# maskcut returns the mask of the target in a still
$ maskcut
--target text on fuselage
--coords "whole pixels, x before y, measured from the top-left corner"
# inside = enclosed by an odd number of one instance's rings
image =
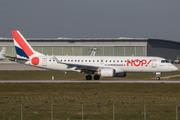
[[[136,60],[130,59],[132,60],[127,59],[127,66],[146,66],[147,67],[150,63],[152,60],[146,61],[148,60],[142,59],[143,60],[135,59]]]

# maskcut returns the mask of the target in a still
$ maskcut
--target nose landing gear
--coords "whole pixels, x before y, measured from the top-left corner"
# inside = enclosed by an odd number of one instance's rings
[[[156,80],[160,80],[160,78],[161,72],[156,72]]]
[[[86,80],[92,80],[92,76],[91,75],[87,75],[86,78]],[[95,75],[94,78],[94,80],[99,80],[100,78],[100,76],[99,75]]]

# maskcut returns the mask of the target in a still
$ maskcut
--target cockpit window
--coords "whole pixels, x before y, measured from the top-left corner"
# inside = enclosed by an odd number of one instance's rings
[[[166,61],[165,60],[161,60],[161,63],[165,63]]]
[[[170,60],[166,60],[165,59],[166,63],[171,63],[171,61]]]
[[[172,63],[170,61],[166,60],[161,60],[161,63]]]

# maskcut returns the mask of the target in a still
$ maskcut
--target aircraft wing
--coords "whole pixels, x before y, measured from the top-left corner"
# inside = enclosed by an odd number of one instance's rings
[[[102,67],[98,66],[84,65],[78,64],[74,64],[69,63],[65,64],[69,66],[67,67],[76,67],[77,70],[88,70],[97,71],[98,69],[102,69]]]
[[[70,67],[76,67],[76,70],[91,70],[91,71],[97,71],[97,70],[100,70],[100,69],[107,68],[107,67],[102,67],[102,66],[93,66],[93,65],[72,64],[72,63],[65,63],[58,60],[55,56],[54,57],[58,64],[59,63],[59,64],[66,64],[70,68]],[[109,67],[108,68],[109,68]]]

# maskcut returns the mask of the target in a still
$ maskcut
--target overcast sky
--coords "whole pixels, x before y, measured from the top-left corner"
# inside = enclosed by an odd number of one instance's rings
[[[17,29],[22,33],[25,38],[53,38],[62,37],[79,38],[83,38],[86,36],[90,38],[116,38],[121,37],[144,38],[154,38],[155,35],[157,37],[155,38],[171,40],[180,42],[180,0],[0,0],[0,37],[12,37],[11,30]]]

